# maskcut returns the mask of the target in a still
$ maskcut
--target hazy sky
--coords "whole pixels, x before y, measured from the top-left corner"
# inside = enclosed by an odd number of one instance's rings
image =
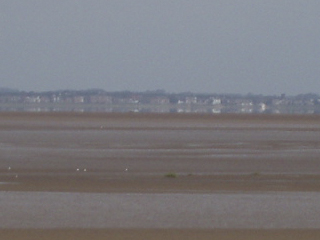
[[[0,87],[8,87],[28,91],[32,90],[39,91],[65,89],[76,89],[100,88],[110,91],[126,90],[137,91],[164,89],[170,92],[181,92],[186,91],[220,93],[294,94],[311,92],[320,94],[320,0],[314,0],[89,0],[0,0]]]

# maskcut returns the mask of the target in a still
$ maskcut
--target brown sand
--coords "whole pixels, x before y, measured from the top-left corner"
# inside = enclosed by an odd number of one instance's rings
[[[185,114],[136,114],[70,113],[0,113],[0,182],[15,184],[0,184],[0,191],[52,191],[75,192],[127,192],[156,193],[169,192],[207,193],[225,191],[255,192],[278,191],[320,191],[320,175],[318,151],[320,145],[320,116],[308,115],[219,115]],[[307,229],[251,230],[238,230],[226,229],[222,230],[170,229],[70,229],[40,230],[32,229],[20,230],[8,229],[0,231],[0,239],[223,239],[320,239],[320,231]],[[164,177],[169,171],[177,174],[176,178]],[[209,153],[205,156],[201,152],[202,148]],[[102,132],[106,133],[110,137],[100,136]],[[215,149],[219,154],[215,155],[210,149]],[[146,146],[151,148],[151,153],[145,150]],[[135,153],[132,148],[144,151]],[[226,152],[231,152],[233,156],[227,156]],[[104,152],[105,148],[111,151]]]
[[[2,151],[0,166],[0,182],[11,182],[20,184],[0,184],[0,190],[26,191],[56,191],[115,192],[148,192],[185,191],[189,192],[234,191],[320,191],[320,175],[318,151],[320,147],[320,116],[244,115],[150,114],[118,114],[42,113],[0,113],[0,132]],[[178,177],[174,179],[163,177],[170,172],[175,172]],[[201,151],[207,151],[207,147],[215,150],[203,156]],[[133,149],[142,150],[142,153],[124,152]],[[216,157],[216,151],[225,151]],[[116,153],[103,152],[107,149]],[[225,157],[229,152],[234,155]],[[289,149],[295,151],[290,155]],[[148,153],[147,148],[153,150]],[[280,154],[272,156],[275,152]],[[242,140],[242,145],[237,145]]]
[[[116,240],[131,240],[146,239],[161,240],[165,239],[180,240],[193,240],[197,239],[206,240],[268,240],[274,239],[279,240],[318,240],[320,236],[320,230],[252,230],[248,229],[244,230],[236,230],[232,229],[228,230],[197,230],[175,229],[132,229],[122,229],[118,230],[112,229],[55,229],[53,230],[0,230],[0,239],[7,240],[59,240],[63,239],[88,240],[88,239],[103,240],[109,239]]]

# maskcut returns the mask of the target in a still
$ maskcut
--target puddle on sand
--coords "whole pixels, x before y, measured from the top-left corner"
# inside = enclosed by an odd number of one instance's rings
[[[10,182],[0,182],[0,185],[11,184],[16,184],[18,183]]]

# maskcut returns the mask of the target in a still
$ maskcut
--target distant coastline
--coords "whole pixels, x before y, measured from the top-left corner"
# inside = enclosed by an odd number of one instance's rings
[[[120,92],[108,92],[100,89],[84,90],[80,91],[72,90],[66,90],[39,92],[28,92],[5,88],[0,88],[0,111],[44,112],[57,112],[61,111],[80,112],[122,112],[179,113],[210,113],[214,114],[225,113],[249,113],[284,114],[320,114],[320,95],[311,93],[289,96],[284,94],[278,95],[233,94],[197,93],[188,92],[184,93],[168,93],[162,90],[139,92],[124,91]]]

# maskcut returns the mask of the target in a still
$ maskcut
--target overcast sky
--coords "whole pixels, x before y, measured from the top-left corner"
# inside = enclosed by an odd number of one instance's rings
[[[30,91],[100,88],[110,91],[128,90],[139,91],[163,89],[169,92],[191,92],[277,94],[320,93],[320,0],[314,0],[89,0],[0,0],[0,87],[7,87]]]

